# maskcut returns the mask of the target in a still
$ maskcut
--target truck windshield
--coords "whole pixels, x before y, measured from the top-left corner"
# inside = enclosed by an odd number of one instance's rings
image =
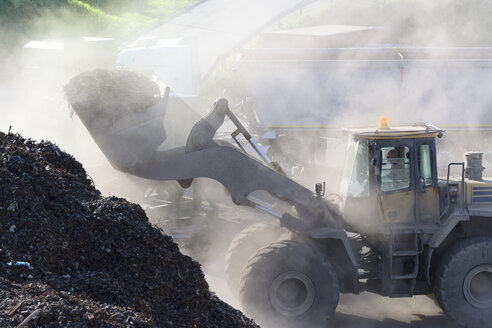
[[[350,138],[347,151],[346,156],[342,179],[340,187],[340,193],[344,198],[349,197],[365,197],[369,196],[369,165],[367,141],[362,140],[360,141],[354,141],[353,138]]]

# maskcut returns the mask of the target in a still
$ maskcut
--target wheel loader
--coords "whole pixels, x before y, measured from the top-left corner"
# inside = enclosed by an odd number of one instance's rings
[[[287,232],[287,238],[268,244],[255,246],[250,258],[236,265],[240,300],[245,312],[266,327],[277,324],[286,327],[325,327],[336,310],[339,293],[359,293],[366,291],[389,297],[409,297],[422,294],[433,294],[444,312],[460,325],[472,327],[488,327],[492,321],[492,180],[482,178],[481,154],[467,153],[467,162],[449,163],[447,177],[437,177],[436,137],[442,137],[444,130],[428,124],[393,126],[383,119],[378,127],[348,130],[349,140],[340,193],[336,195],[324,195],[323,183],[317,184],[313,192],[288,177],[266,154],[230,109],[226,99],[218,99],[209,113],[191,125],[184,138],[171,138],[170,134],[177,124],[169,115],[179,112],[169,107],[169,91],[147,111],[111,119],[108,124],[90,119],[72,103],[74,109],[112,165],[117,169],[143,178],[157,180],[177,180],[182,187],[189,187],[195,178],[206,177],[217,180],[226,188],[235,204],[249,206],[270,214],[276,224],[266,224],[265,229],[280,229]],[[237,147],[213,138],[226,116],[238,127],[232,134],[234,141],[243,136]],[[245,139],[258,154],[255,158],[243,152]],[[253,229],[255,235],[261,235],[261,231]],[[173,142],[164,146],[166,139]]]

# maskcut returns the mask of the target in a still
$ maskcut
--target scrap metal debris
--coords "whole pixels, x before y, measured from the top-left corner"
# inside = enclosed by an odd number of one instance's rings
[[[252,320],[244,318],[241,312],[224,303],[210,292],[199,264],[190,258],[181,254],[172,239],[150,223],[141,207],[116,197],[102,197],[80,163],[48,141],[35,142],[17,135],[0,133],[0,327],[254,327],[258,327]]]

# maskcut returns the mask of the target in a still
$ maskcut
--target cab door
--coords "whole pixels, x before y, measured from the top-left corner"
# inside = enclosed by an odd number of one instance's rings
[[[404,144],[398,144],[382,143],[379,150],[380,158],[380,172],[378,182],[379,195],[381,210],[387,224],[411,224],[415,222],[415,192],[413,176],[414,176],[413,157],[413,144],[409,142]]]
[[[415,147],[416,169],[416,180],[417,222],[423,224],[437,224],[439,219],[439,200],[437,184],[437,169],[435,151],[435,142],[433,138],[428,138],[421,140],[417,140]]]

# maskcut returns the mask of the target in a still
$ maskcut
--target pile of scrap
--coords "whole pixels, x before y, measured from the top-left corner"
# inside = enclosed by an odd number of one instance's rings
[[[171,237],[151,225],[141,207],[116,197],[102,197],[80,163],[48,141],[35,142],[17,135],[0,133],[0,289],[0,327],[258,327],[255,323],[210,293],[199,264],[190,258],[181,254]]]

